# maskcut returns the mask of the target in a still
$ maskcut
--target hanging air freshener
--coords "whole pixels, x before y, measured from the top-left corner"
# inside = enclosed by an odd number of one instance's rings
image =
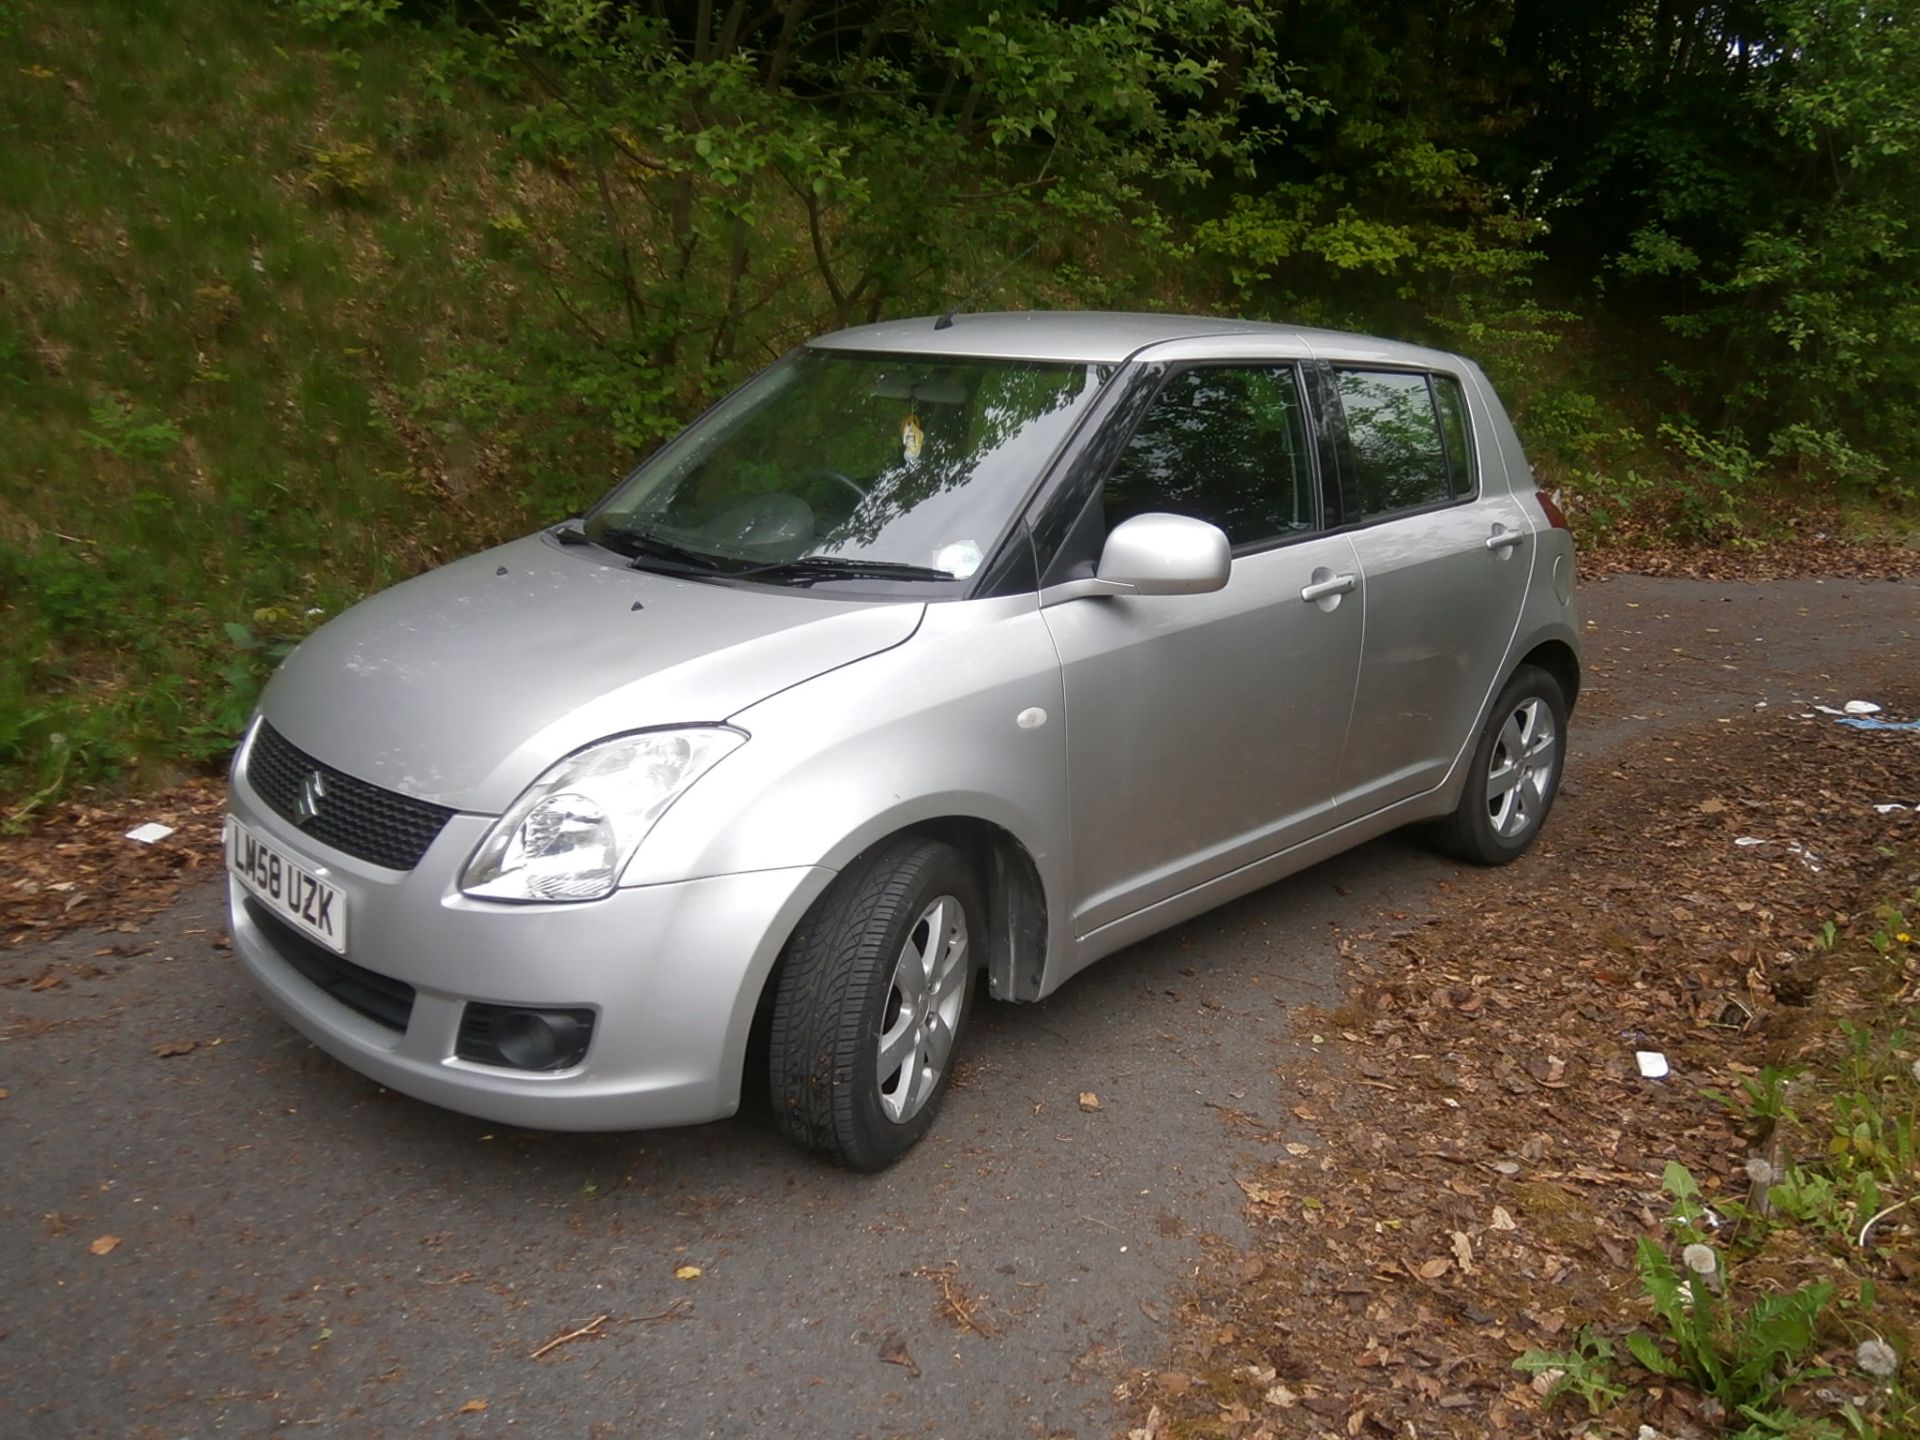
[[[916,463],[924,448],[925,434],[917,413],[910,412],[901,424],[901,445],[903,460],[909,464]]]

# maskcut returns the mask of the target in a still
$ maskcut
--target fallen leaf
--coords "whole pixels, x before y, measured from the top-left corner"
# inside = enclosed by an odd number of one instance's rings
[[[1078,1099],[1079,1109],[1090,1112],[1101,1110],[1101,1103],[1096,1093],[1089,1091],[1080,1093]]]
[[[684,1281],[690,1281],[701,1277],[703,1273],[701,1267],[695,1265],[687,1264],[678,1267],[674,1272],[675,1278]]]
[[[4,1100],[10,1097],[10,1091],[5,1087],[0,1087],[0,1100]]]
[[[1307,1144],[1296,1142],[1291,1142],[1284,1145],[1285,1150],[1289,1155],[1300,1157],[1311,1153],[1311,1147]]]
[[[1726,802],[1716,797],[1702,801],[1698,808],[1702,814],[1717,814],[1722,813],[1727,809]]]
[[[878,1351],[878,1358],[884,1362],[904,1367],[916,1378],[921,1374],[920,1369],[901,1338],[896,1334],[890,1334]]]
[[[1469,1238],[1464,1232],[1454,1231],[1451,1236],[1454,1256],[1464,1274],[1473,1274],[1472,1259],[1472,1246]]]
[[[459,1408],[456,1414],[475,1414],[483,1412],[489,1407],[489,1400],[476,1398],[468,1401]]]
[[[115,1250],[121,1243],[121,1237],[115,1235],[107,1234],[99,1237],[90,1243],[88,1248],[91,1254],[98,1256],[103,1256]]]
[[[1495,1205],[1493,1209],[1491,1228],[1496,1231],[1513,1231],[1517,1229],[1517,1225],[1510,1213],[1503,1206]]]
[[[195,1050],[197,1042],[192,1040],[164,1042],[153,1047],[154,1056],[165,1058],[186,1055]]]
[[[1128,1440],[1158,1440],[1164,1421],[1164,1415],[1156,1404],[1149,1408],[1144,1426],[1132,1428],[1128,1432]]]
[[[1291,1408],[1298,1403],[1299,1396],[1285,1385],[1275,1385],[1266,1391],[1264,1396],[1266,1403],[1276,1408],[1285,1409]]]
[[[28,986],[29,990],[35,992],[45,991],[62,984],[62,977],[50,968]]]
[[[1174,1371],[1163,1371],[1156,1378],[1157,1387],[1164,1393],[1170,1396],[1177,1396],[1185,1393],[1192,1385],[1192,1376],[1186,1372]]]
[[[1423,1263],[1417,1267],[1416,1272],[1421,1279],[1437,1279],[1449,1269],[1452,1263],[1451,1259],[1447,1257],[1436,1257]]]
[[[1163,1302],[1151,1299],[1144,1299],[1139,1302],[1139,1307],[1142,1313],[1149,1319],[1157,1323],[1164,1320],[1168,1313],[1168,1306]]]

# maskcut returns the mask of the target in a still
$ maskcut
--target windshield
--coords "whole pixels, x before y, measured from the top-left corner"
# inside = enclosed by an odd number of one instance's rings
[[[1105,377],[1104,369],[1082,365],[804,350],[763,372],[636,471],[584,522],[588,537],[646,565],[796,584],[871,579],[899,581],[966,580],[978,571],[1018,506]]]

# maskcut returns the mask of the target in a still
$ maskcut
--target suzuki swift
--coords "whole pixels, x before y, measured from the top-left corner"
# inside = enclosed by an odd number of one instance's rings
[[[977,986],[1003,1001],[1038,1001],[1102,956],[1385,831],[1420,820],[1457,856],[1498,865],[1530,846],[1555,800],[1580,673],[1571,539],[1482,372],[1458,356],[1385,340],[1217,318],[1034,313],[887,322],[821,337],[764,371],[659,451],[585,515],[410,580],[349,610],[302,643],[272,679],[233,765],[227,842],[234,948],[269,1000],[318,1046],[393,1090],[498,1122],[563,1130],[671,1126],[733,1114],[747,1086],[765,1086],[786,1133],[859,1169],[883,1167],[925,1134],[946,1091]]]

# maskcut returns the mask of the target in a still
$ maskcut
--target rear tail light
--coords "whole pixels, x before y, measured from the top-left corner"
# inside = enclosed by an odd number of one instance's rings
[[[1544,513],[1551,527],[1560,530],[1571,530],[1568,521],[1551,492],[1539,488],[1536,492],[1536,499]]]

